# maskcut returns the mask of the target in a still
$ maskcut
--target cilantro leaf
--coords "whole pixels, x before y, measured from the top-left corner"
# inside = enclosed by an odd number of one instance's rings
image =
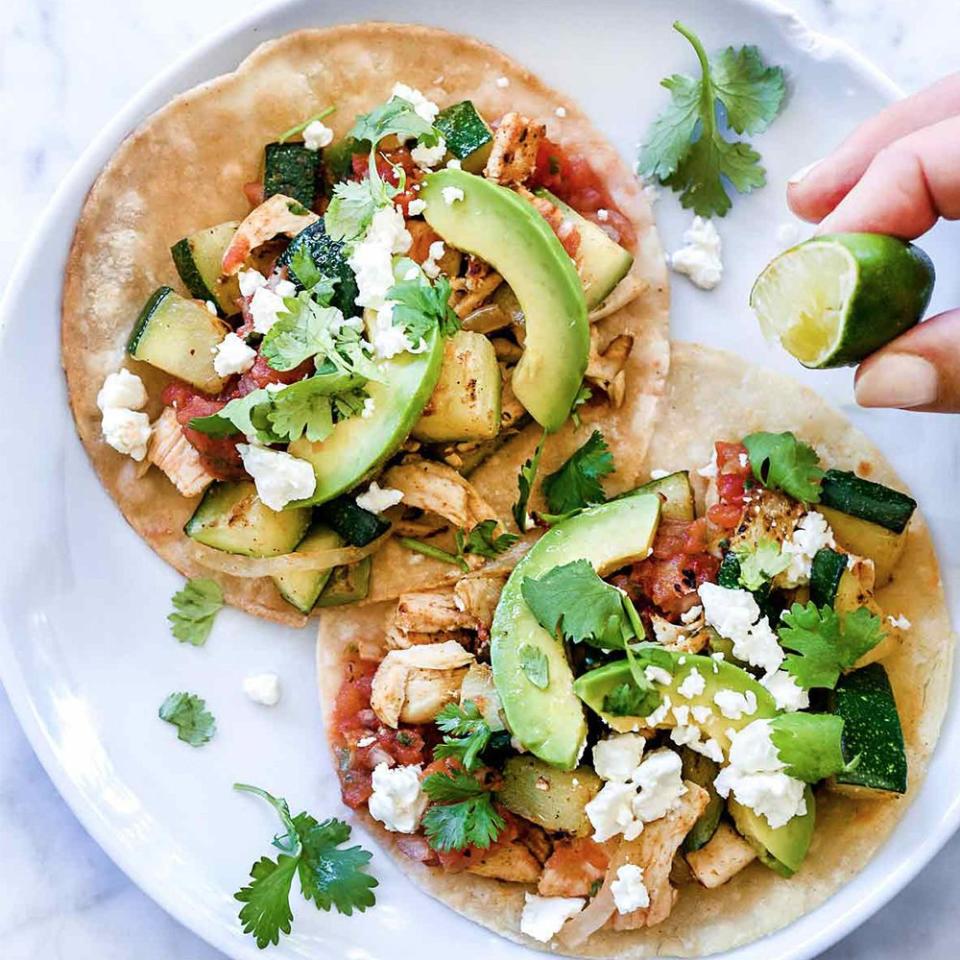
[[[591,389],[582,383],[572,404],[570,416],[575,428],[580,428],[581,422],[579,408],[587,403],[593,396]]]
[[[250,872],[252,882],[238,891],[234,896],[239,901],[245,904],[240,910],[239,917],[243,925],[243,932],[253,934],[260,949],[264,949],[270,944],[278,945],[280,934],[290,934],[293,916],[289,903],[289,894],[298,865],[298,858],[285,854],[280,854],[275,862],[264,856],[254,864]]]
[[[409,101],[393,96],[390,100],[366,114],[359,115],[348,135],[360,141],[370,142],[372,148],[382,140],[391,135],[396,136],[402,141],[416,139],[425,146],[436,146],[439,141],[439,132],[416,112],[413,105]]]
[[[279,442],[279,438],[271,430],[268,417],[273,401],[270,391],[262,388],[229,401],[218,413],[202,417],[195,417],[190,420],[190,428],[214,437],[221,438],[239,433],[257,438],[261,443],[268,444]]]
[[[782,554],[780,545],[770,538],[762,537],[755,543],[742,543],[735,546],[732,551],[739,561],[739,584],[745,589],[752,592],[760,589],[766,583],[789,566],[791,560]]]
[[[521,467],[518,476],[518,498],[511,509],[518,528],[522,534],[528,530],[527,523],[528,517],[527,508],[539,466],[547,434],[545,430],[531,458],[526,461]]]
[[[504,532],[498,535],[496,532],[500,525],[496,519],[489,519],[477,524],[465,537],[463,531],[457,531],[455,537],[461,554],[475,554],[490,559],[494,559],[507,550],[520,538],[516,535],[508,532]]]
[[[635,716],[646,717],[656,709],[660,702],[660,695],[649,681],[645,680],[639,684],[633,679],[618,685],[609,691],[604,697],[602,705],[603,712],[607,713],[613,716]]]
[[[468,846],[486,849],[495,841],[506,824],[494,806],[491,794],[474,778],[460,771],[449,774],[437,773],[429,775],[423,782],[423,790],[436,805],[429,807],[421,820],[430,846],[439,851],[461,850]]]
[[[770,738],[776,749],[788,776],[814,784],[850,767],[844,759],[842,741],[844,719],[834,714],[795,712],[781,714],[770,722]]]
[[[757,432],[743,438],[754,476],[762,484],[771,489],[778,489],[798,500],[810,503],[818,502],[820,498],[820,485],[824,472],[819,466],[819,457],[811,446],[797,439],[792,432],[779,433]]]
[[[670,104],[652,124],[638,159],[637,170],[643,176],[656,179],[680,193],[681,204],[702,216],[724,215],[732,205],[724,184],[727,179],[741,194],[765,184],[765,172],[758,153],[746,142],[725,139],[718,120],[718,110],[722,108],[729,127],[737,133],[759,133],[766,129],[781,110],[786,90],[782,68],[765,66],[758,48],[749,45],[736,50],[730,47],[709,59],[697,35],[677,21],[673,27],[692,44],[702,71],[699,79],[678,73],[660,82],[671,94]]]
[[[365,179],[361,181],[341,181],[334,186],[331,201],[324,215],[324,223],[327,234],[334,240],[354,240],[365,232],[380,204],[371,189],[370,181]]]
[[[202,646],[208,638],[215,618],[224,603],[222,590],[216,581],[209,579],[189,579],[183,589],[173,595],[172,602],[175,610],[166,616],[171,625],[171,632],[179,641],[189,643],[195,646]]]
[[[487,792],[483,786],[474,776],[459,770],[452,770],[448,772],[430,774],[423,780],[423,790],[433,802],[442,803],[456,802],[480,796]]]
[[[362,389],[363,379],[336,370],[304,379],[272,393],[271,399],[273,406],[267,416],[275,436],[292,442],[305,435],[311,442],[319,442],[331,435],[335,423],[348,418],[362,410],[366,392]]]
[[[392,323],[403,328],[410,343],[417,347],[438,326],[443,336],[450,337],[460,329],[459,319],[450,305],[451,286],[447,277],[439,277],[433,286],[423,276],[412,280],[396,283],[387,293],[387,299],[394,302],[391,317]]]
[[[812,601],[804,605],[796,603],[781,615],[784,625],[778,628],[781,645],[794,652],[785,658],[784,668],[803,689],[822,688],[833,689],[843,670],[851,668],[864,654],[879,644],[884,638],[881,620],[864,606],[845,614],[839,614],[827,605],[819,609]]]
[[[637,635],[624,610],[623,595],[616,588],[606,583],[597,575],[589,561],[581,559],[551,569],[538,578],[524,577],[521,586],[522,596],[540,625],[552,634],[560,630],[566,639],[576,643],[585,642],[603,649],[622,649],[627,641]]]
[[[614,471],[614,459],[600,430],[595,430],[587,441],[555,472],[544,478],[543,487],[551,514],[565,514],[592,504],[605,502],[606,498],[600,479]]]
[[[527,679],[535,686],[540,689],[546,689],[549,684],[549,665],[546,655],[538,648],[530,644],[521,644],[518,652],[520,667]]]
[[[196,695],[185,692],[176,692],[169,695],[161,705],[158,711],[159,718],[177,727],[179,739],[195,747],[203,745],[212,738],[216,730],[215,717],[205,709],[206,705],[204,700]]]
[[[489,743],[492,731],[474,701],[469,700],[460,705],[453,703],[447,704],[437,715],[434,722],[445,734],[443,741],[434,748],[434,758],[452,757],[460,761],[466,771],[472,771],[478,764],[480,755]]]
[[[309,291],[314,300],[324,306],[329,306],[337,285],[341,279],[337,277],[329,277],[323,274],[314,260],[306,244],[297,247],[290,260],[289,270],[305,289]]]

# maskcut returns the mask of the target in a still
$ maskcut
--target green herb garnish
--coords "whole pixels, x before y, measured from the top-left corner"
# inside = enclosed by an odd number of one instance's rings
[[[182,590],[173,595],[172,602],[175,610],[166,616],[171,624],[171,632],[177,640],[201,647],[208,639],[215,617],[224,604],[222,589],[216,581],[209,579],[189,579]]]
[[[606,498],[600,479],[615,470],[613,457],[601,432],[596,429],[590,437],[558,470],[543,479],[543,489],[552,515],[568,514],[591,504],[603,503]]]
[[[179,739],[195,747],[203,745],[212,738],[216,730],[216,724],[214,716],[206,710],[205,700],[195,695],[185,692],[176,692],[169,695],[160,706],[158,716],[163,720],[177,727]]]
[[[824,472],[819,466],[819,457],[811,446],[797,439],[792,432],[779,433],[757,432],[744,437],[743,443],[747,450],[754,478],[770,489],[778,489],[798,500],[810,503],[818,502],[820,498],[820,485]]]

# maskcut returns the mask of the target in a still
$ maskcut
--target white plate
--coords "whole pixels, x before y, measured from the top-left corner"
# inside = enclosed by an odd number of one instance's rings
[[[6,687],[25,730],[57,787],[94,837],[138,884],[190,928],[233,957],[263,956],[240,930],[232,897],[277,827],[265,806],[230,791],[235,779],[260,784],[321,816],[343,814],[314,696],[311,630],[289,631],[225,611],[205,649],[180,646],[169,636],[165,617],[180,580],[130,531],[95,478],[70,420],[59,363],[59,283],[72,230],[86,191],[124,134],[147,114],[197,82],[229,70],[260,41],[293,29],[340,19],[394,19],[411,5],[361,0],[324,11],[305,0],[295,0],[258,13],[202,45],[147,88],[91,146],[57,193],[13,280],[3,308],[5,376],[0,387],[4,553],[0,598],[0,662]],[[674,335],[737,349],[751,359],[798,374],[793,362],[764,346],[745,304],[749,282],[776,248],[775,229],[786,217],[781,185],[793,169],[823,154],[853,123],[876,110],[897,91],[848,48],[807,32],[788,14],[768,4],[728,0],[523,4],[508,0],[456,5],[434,0],[417,4],[415,18],[491,40],[578,100],[627,156],[667,95],[656,85],[667,72],[692,68],[692,52],[669,25],[678,16],[697,29],[709,48],[755,41],[770,61],[786,66],[791,80],[790,106],[769,132],[757,140],[773,185],[736,203],[721,225],[729,272],[717,292],[703,295],[678,279],[673,308]],[[948,761],[960,751],[960,721],[952,708],[925,785],[892,839],[863,873],[816,912],[778,934],[731,956],[769,960],[808,957],[836,941],[899,890],[936,852],[960,821],[960,801]],[[447,958],[454,941],[461,957],[519,957],[523,949],[490,934],[418,893],[386,859],[375,856],[379,906],[359,919],[320,914],[295,897],[295,933],[273,950],[276,957],[376,958],[416,952],[424,960]],[[960,458],[955,420],[930,416],[861,412],[851,407],[848,372],[803,378],[840,404],[882,447],[916,492],[934,529],[948,586],[957,593],[960,514],[952,501]],[[165,695],[179,688],[204,695],[219,721],[219,735],[203,749],[190,749],[155,715]],[[284,680],[284,701],[272,712],[248,702],[239,690],[244,674],[276,669]],[[665,194],[658,211],[666,245],[676,246],[688,216]],[[952,258],[943,227],[924,244],[944,269]],[[946,274],[936,290],[939,306],[960,302],[957,278]]]

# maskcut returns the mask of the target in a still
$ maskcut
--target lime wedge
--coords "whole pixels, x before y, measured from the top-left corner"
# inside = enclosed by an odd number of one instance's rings
[[[853,365],[918,322],[931,299],[935,275],[931,260],[920,248],[896,238],[880,234],[852,233],[819,236],[789,249],[771,261],[756,280],[749,300],[766,338],[777,341],[804,365],[813,369]]]

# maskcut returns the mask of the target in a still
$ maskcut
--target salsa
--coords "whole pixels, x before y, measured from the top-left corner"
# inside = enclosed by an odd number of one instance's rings
[[[746,449],[742,444],[718,441],[715,445],[717,468],[716,484],[719,501],[708,508],[707,517],[711,523],[725,531],[734,530],[740,522],[744,508],[744,501],[748,479],[753,475]]]

